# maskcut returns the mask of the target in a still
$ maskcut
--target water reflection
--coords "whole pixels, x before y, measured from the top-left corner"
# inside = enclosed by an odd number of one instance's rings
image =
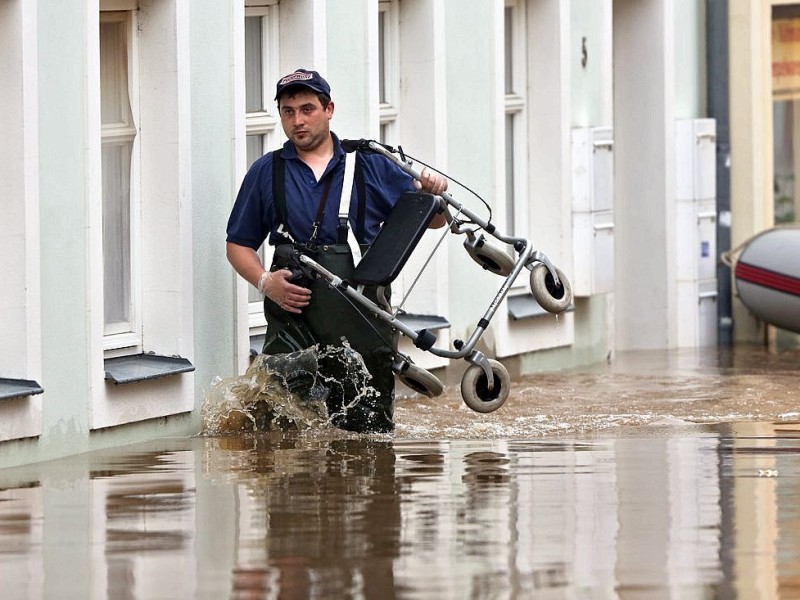
[[[84,456],[0,474],[0,578],[3,598],[530,598],[796,598],[800,593],[800,429],[796,424],[741,423],[672,434],[577,440],[407,440],[345,436],[326,432],[190,439]]]

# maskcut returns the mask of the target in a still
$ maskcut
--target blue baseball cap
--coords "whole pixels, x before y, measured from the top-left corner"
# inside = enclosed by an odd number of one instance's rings
[[[292,86],[304,86],[316,92],[325,94],[330,97],[330,87],[328,83],[318,72],[304,69],[297,69],[297,70],[281,78],[277,83],[275,101],[288,88]]]

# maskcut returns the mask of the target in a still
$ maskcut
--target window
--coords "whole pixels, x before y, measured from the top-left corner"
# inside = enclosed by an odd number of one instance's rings
[[[526,36],[525,27],[525,4],[523,0],[507,0],[504,12],[504,95],[505,117],[505,157],[506,173],[505,177],[506,197],[505,202],[506,230],[509,234],[521,237],[527,237],[526,180],[527,176],[526,163],[527,138],[526,133],[526,93],[527,85],[525,51]]]
[[[246,158],[248,167],[266,152],[275,149],[280,145],[282,132],[279,126],[280,122],[273,96],[273,83],[279,79],[278,24],[278,10],[277,2],[266,2],[262,0],[258,2],[246,2],[245,13],[245,91],[246,113]],[[250,327],[265,327],[261,294],[250,285],[249,292]],[[259,252],[262,262],[268,263],[266,243]]]
[[[391,144],[398,142],[399,88],[399,4],[398,0],[381,0],[379,4],[378,23],[378,69],[380,136],[380,142]]]
[[[110,11],[100,13],[100,55],[102,179],[104,317],[105,349],[135,346],[141,346],[138,292],[135,285],[138,256],[134,247],[137,209],[135,200],[134,153],[137,131],[132,110],[131,95],[130,53],[132,36],[133,13],[129,11]]]
[[[89,232],[90,298],[87,312],[91,329],[91,429],[95,429],[192,410],[194,400],[191,357],[194,352],[192,255],[186,250],[192,247],[191,156],[190,114],[191,110],[188,21],[178,0],[100,0],[99,12],[93,19],[94,34],[87,38],[90,59],[87,63],[88,108],[90,112],[89,159]]]

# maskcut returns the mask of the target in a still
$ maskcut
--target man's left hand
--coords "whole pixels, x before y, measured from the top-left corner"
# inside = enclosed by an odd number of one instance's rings
[[[421,173],[421,181],[419,181],[420,187],[422,191],[436,195],[440,195],[447,190],[448,182],[446,178],[442,175],[429,169],[426,166]]]

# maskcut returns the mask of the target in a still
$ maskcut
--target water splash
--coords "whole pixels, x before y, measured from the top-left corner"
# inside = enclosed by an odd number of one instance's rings
[[[215,379],[205,399],[202,412],[204,433],[210,435],[227,433],[295,429],[301,429],[324,425],[328,420],[325,399],[329,390],[317,377],[318,349],[313,347],[303,351],[280,355],[257,355],[245,373],[237,377]]]
[[[315,347],[293,353],[274,355],[258,354],[244,374],[237,377],[214,379],[205,398],[202,411],[204,435],[213,435],[273,431],[320,429],[331,427],[359,405],[374,399],[379,393],[368,384],[372,378],[360,354],[343,339],[342,347]],[[333,394],[352,399],[330,414],[327,399]],[[324,362],[323,371],[336,375],[326,375],[319,369]]]

